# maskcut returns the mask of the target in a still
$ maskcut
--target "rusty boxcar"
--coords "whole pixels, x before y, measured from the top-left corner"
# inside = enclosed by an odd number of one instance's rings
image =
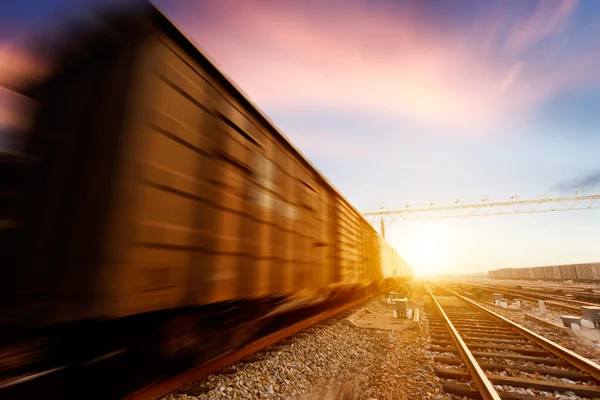
[[[513,268],[506,268],[503,273],[504,279],[515,279],[515,269]]]
[[[545,280],[551,280],[549,281],[557,280],[557,281],[562,279],[560,270],[559,266],[547,266],[545,267],[538,267],[538,268],[543,270],[544,274]]]
[[[562,281],[563,280],[575,280],[577,279],[577,275],[575,267],[575,265],[560,265],[559,268]]]
[[[543,269],[539,268],[533,268],[533,273],[536,280],[543,280],[545,279],[545,275]]]
[[[519,279],[540,279],[550,281],[562,281],[571,280],[579,282],[596,282],[600,281],[600,263],[591,263],[569,264],[550,266],[545,266],[529,268],[520,268],[514,270],[514,278]],[[493,279],[506,279],[511,277],[510,273],[511,269],[498,269],[489,271],[489,276]]]
[[[585,263],[583,264],[576,264],[575,267],[577,275],[577,280],[581,282],[595,282],[600,281],[600,263]]]

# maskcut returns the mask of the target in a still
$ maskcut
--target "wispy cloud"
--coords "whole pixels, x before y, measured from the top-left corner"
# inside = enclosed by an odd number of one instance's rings
[[[537,3],[535,9],[528,16],[517,19],[514,28],[510,31],[506,41],[506,49],[512,52],[519,52],[527,49],[531,46],[546,38],[554,36],[561,33],[568,23],[570,17],[578,4],[578,0],[563,0],[561,1],[541,1]]]
[[[522,2],[508,6],[504,3],[484,7],[457,17],[462,12],[445,9],[443,13],[424,2],[364,2],[360,0],[284,2],[268,0],[254,1],[222,0],[218,2],[205,1],[181,6],[176,3],[166,4],[168,14],[215,59],[217,63],[260,106],[271,111],[281,109],[320,108],[345,112],[393,117],[442,132],[477,134],[501,129],[512,122],[527,118],[536,107],[561,91],[600,83],[596,68],[600,60],[600,52],[591,50],[573,53],[561,35],[570,27],[577,0]],[[39,61],[13,47],[0,45],[0,84],[39,72]],[[534,51],[543,43],[545,52]]]
[[[468,133],[478,133],[528,115],[538,105],[558,92],[600,81],[595,71],[599,53],[591,52],[574,57],[557,44],[555,51],[539,55],[531,50],[544,41],[552,40],[568,26],[577,2],[573,0],[561,2],[539,2],[533,10],[515,5],[479,13],[469,20],[458,22],[433,13],[421,1],[402,4],[357,1],[337,2],[281,2],[263,1],[253,2],[223,1],[202,3],[202,10],[170,8],[169,13],[260,106],[271,109],[315,106],[352,112],[392,115],[419,124]]]
[[[554,190],[562,192],[577,190],[584,188],[591,188],[600,185],[600,168],[586,175],[581,177],[574,178],[572,180],[560,182],[554,186]]]

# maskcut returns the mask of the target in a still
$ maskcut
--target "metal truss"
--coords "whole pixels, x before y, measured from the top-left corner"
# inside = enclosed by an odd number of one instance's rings
[[[397,221],[409,221],[456,218],[502,215],[521,214],[577,210],[596,209],[600,208],[600,194],[596,195],[579,195],[574,197],[546,198],[527,200],[520,200],[518,195],[512,197],[511,200],[494,202],[485,197],[480,203],[462,204],[457,200],[454,205],[446,206],[438,206],[431,203],[426,206],[411,207],[408,203],[405,209],[387,210],[382,209],[378,211],[364,213],[365,217],[375,226],[379,225],[382,234],[385,238],[385,226]]]

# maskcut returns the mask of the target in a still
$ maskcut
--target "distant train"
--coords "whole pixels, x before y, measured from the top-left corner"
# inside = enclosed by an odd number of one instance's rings
[[[493,279],[513,279],[532,280],[563,281],[570,280],[576,282],[585,282],[596,283],[600,282],[600,262],[595,263],[586,263],[565,265],[522,268],[508,268],[489,271],[489,277]]]
[[[22,153],[0,156],[2,200],[0,291],[0,329],[4,334],[37,327],[64,327],[72,338],[99,337],[103,341],[121,333],[133,338],[156,337],[166,354],[179,350],[182,343],[199,344],[203,352],[241,344],[240,336],[230,333],[250,325],[293,300],[318,304],[338,298],[363,296],[391,283],[387,276],[395,275],[395,284],[412,280],[413,270],[363,217],[258,109],[159,11],[149,5],[141,11],[115,13],[101,18],[70,37],[73,42],[62,50],[53,76],[21,92],[37,102],[38,112]]]

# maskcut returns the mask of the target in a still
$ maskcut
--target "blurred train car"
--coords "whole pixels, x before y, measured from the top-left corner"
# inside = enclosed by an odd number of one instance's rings
[[[521,279],[525,279],[527,280],[534,279],[533,268],[522,268],[521,275]]]
[[[544,274],[544,279],[547,280],[551,281],[556,280],[560,280],[562,279],[560,270],[559,266],[547,266],[545,267],[541,267],[535,268],[542,270]]]
[[[515,278],[518,279],[525,279],[524,268],[516,268],[515,271]]]
[[[560,265],[559,268],[562,281],[563,280],[575,280],[577,279],[577,275],[576,270],[574,265]]]
[[[536,280],[544,280],[545,278],[544,270],[541,268],[533,268],[533,273]]]
[[[379,245],[381,249],[382,258],[381,263],[384,269],[383,273],[387,276],[392,276],[399,277],[410,280],[413,276],[413,272],[411,267],[407,263],[381,236],[379,239]]]
[[[490,278],[495,279],[512,279],[514,275],[514,273],[513,269],[503,268],[505,269],[492,270],[488,272]]]
[[[514,268],[506,268],[503,273],[504,279],[515,279],[516,276]]]
[[[600,282],[600,263],[585,263],[583,264],[575,264],[575,267],[578,281],[583,282],[591,281],[592,282]]]
[[[317,303],[344,296],[359,296],[376,291],[395,270],[397,279],[412,280],[412,269],[356,210],[272,123],[160,12],[147,4],[144,9],[106,15],[72,36],[72,42],[59,57],[53,77],[22,92],[38,102],[38,113],[25,147],[22,167],[11,161],[5,169],[25,179],[12,179],[10,188],[20,192],[9,213],[15,224],[4,224],[0,243],[4,260],[0,288],[3,326],[34,327],[85,322],[119,321],[117,325],[152,337],[157,326],[160,339],[171,344],[186,335],[201,336],[193,343],[202,342],[205,349],[220,340],[229,340],[227,329],[250,323],[280,307],[284,299],[302,298]]]
[[[596,263],[591,263],[573,264],[553,266],[548,266],[529,268],[519,268],[514,270],[514,275],[509,274],[510,269],[501,269],[489,271],[490,278],[495,279],[534,279],[552,281],[565,281],[569,280],[586,283],[585,282],[591,283],[600,282],[600,262]]]

